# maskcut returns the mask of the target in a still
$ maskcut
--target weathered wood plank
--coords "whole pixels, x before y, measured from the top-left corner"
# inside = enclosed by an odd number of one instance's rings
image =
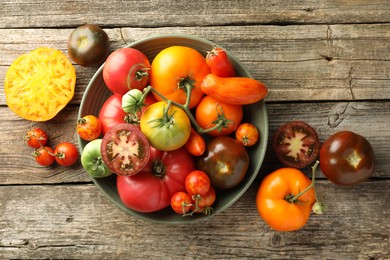
[[[345,130],[354,131],[366,137],[372,143],[375,153],[377,165],[375,177],[382,178],[388,178],[390,174],[389,170],[390,166],[389,156],[390,152],[390,137],[388,133],[390,126],[390,102],[346,102],[298,103],[273,103],[267,104],[267,108],[269,120],[269,136],[267,152],[259,178],[281,166],[272,152],[270,141],[277,127],[290,120],[304,120],[317,129],[321,142],[336,131]],[[31,155],[32,150],[23,143],[23,136],[28,129],[33,126],[39,126],[46,130],[51,137],[50,145],[54,146],[62,141],[70,141],[77,144],[77,135],[74,128],[77,120],[78,106],[69,106],[51,121],[43,123],[34,123],[17,118],[7,107],[0,107],[0,139],[3,143],[0,147],[0,184],[20,184],[86,182],[91,181],[80,164],[70,167],[55,166],[50,168],[46,168],[38,166]],[[320,173],[319,177],[324,178]]]
[[[0,255],[2,259],[14,258],[95,259],[124,259],[137,258],[160,259],[162,255],[166,258],[185,259],[216,258],[225,259],[232,258],[247,259],[251,258],[284,259],[387,259],[390,253],[389,248],[390,230],[389,213],[390,197],[382,195],[388,193],[389,181],[369,182],[352,188],[341,188],[322,180],[317,186],[318,193],[323,195],[323,201],[327,206],[326,215],[312,215],[303,229],[290,233],[272,231],[258,216],[255,203],[255,196],[259,182],[255,182],[242,198],[225,211],[205,222],[174,226],[150,223],[126,214],[118,209],[99,193],[93,185],[29,186],[0,186],[0,197],[3,198],[0,205]]]
[[[265,101],[320,100],[353,100],[390,99],[390,92],[388,87],[390,78],[390,24],[378,24],[376,25],[343,25],[267,26],[220,27],[150,28],[146,29],[136,28],[106,29],[112,43],[112,50],[123,47],[132,42],[154,35],[185,34],[197,36],[208,39],[222,46],[242,61],[254,78],[263,81],[268,87],[270,91]],[[6,72],[9,66],[18,55],[26,53],[39,46],[45,45],[59,49],[67,54],[66,43],[72,29],[13,29],[0,31],[0,84],[3,85]],[[75,95],[71,103],[78,104],[89,81],[95,72],[97,68],[86,68],[76,65],[77,78]],[[5,104],[4,88],[0,88],[0,104]],[[246,35],[245,40],[241,35]]]
[[[271,1],[260,0],[256,1],[250,0],[222,0],[210,1],[206,0],[192,1],[122,1],[118,0],[108,1],[101,1],[95,0],[91,1],[81,0],[76,2],[60,1],[56,2],[50,1],[29,1],[14,0],[10,1],[3,1],[0,6],[0,13],[2,17],[0,28],[19,28],[66,27],[73,26],[87,22],[101,23],[111,27],[126,26],[140,27],[183,26],[236,25],[255,24],[295,24],[300,23],[304,24],[313,23],[331,24],[340,23],[368,23],[380,22],[384,23],[390,21],[390,8],[387,0],[378,0],[370,1],[366,0],[354,1],[325,1],[321,3],[312,0],[296,1],[275,0]]]

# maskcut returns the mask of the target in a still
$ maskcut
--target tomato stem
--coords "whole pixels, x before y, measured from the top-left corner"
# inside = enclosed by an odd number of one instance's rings
[[[143,101],[146,97],[149,92],[152,91],[165,101],[167,101],[171,106],[171,104],[182,109],[187,115],[192,123],[194,128],[197,132],[201,134],[209,132],[216,130],[220,131],[222,128],[226,128],[227,126],[230,122],[230,120],[226,119],[225,115],[223,113],[219,114],[219,115],[218,119],[214,122],[215,124],[214,126],[210,128],[204,129],[200,127],[195,118],[191,112],[189,108],[189,106],[191,95],[192,85],[190,84],[184,84],[184,85],[187,95],[186,101],[184,105],[171,100],[167,98],[162,94],[154,88],[151,86],[146,87],[143,91],[144,93],[141,98],[140,100],[143,104]],[[167,116],[167,112],[169,110],[164,111],[164,117]]]
[[[315,188],[315,173],[319,162],[318,159],[312,167],[312,181],[310,185],[302,191],[297,194],[298,195],[293,196],[293,194],[286,196],[286,200],[291,203],[293,203],[297,202],[298,198],[312,188],[313,188],[315,196],[315,202],[312,208],[314,213],[319,214],[323,214],[325,210],[325,208],[324,206],[318,199]]]

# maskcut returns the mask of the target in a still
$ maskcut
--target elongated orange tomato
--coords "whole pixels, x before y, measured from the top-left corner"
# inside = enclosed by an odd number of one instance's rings
[[[212,97],[219,101],[235,105],[244,105],[254,103],[264,98],[268,94],[268,90],[266,86],[261,82],[251,78],[245,77],[219,77],[213,74],[208,74],[204,79],[201,85],[201,89],[203,93]]]
[[[192,128],[191,129],[190,136],[186,143],[185,142],[185,147],[189,153],[190,151],[190,153],[195,156],[199,156],[203,154],[204,153],[206,148],[206,144],[204,138]]]

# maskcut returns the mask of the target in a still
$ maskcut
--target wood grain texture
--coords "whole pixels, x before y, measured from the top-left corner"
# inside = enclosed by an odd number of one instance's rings
[[[362,0],[354,1],[336,0],[319,2],[311,0],[296,1],[288,0],[275,0],[271,1],[261,0],[220,0],[210,1],[206,0],[192,1],[164,1],[158,0],[132,1],[122,1],[118,0],[108,1],[88,0],[70,1],[59,1],[55,2],[46,0],[37,2],[32,0],[27,1],[13,0],[4,2],[0,6],[0,10],[3,20],[0,27],[5,28],[21,28],[62,27],[74,26],[88,22],[92,22],[112,27],[130,26],[134,27],[189,26],[240,25],[251,24],[306,24],[310,23],[321,24],[348,23],[385,23],[390,21],[390,8],[387,0]]]
[[[12,258],[24,259],[28,258],[75,259],[124,259],[136,258],[161,259],[161,257],[173,259],[228,259],[232,258],[247,259],[259,258],[278,259],[386,259],[389,254],[390,225],[389,218],[390,198],[382,195],[387,192],[389,180],[380,182],[372,181],[353,188],[339,188],[326,181],[321,181],[317,188],[327,206],[326,215],[312,215],[304,228],[296,232],[286,233],[272,231],[258,216],[255,203],[255,196],[259,182],[255,182],[243,197],[225,211],[215,216],[208,221],[176,226],[155,224],[137,219],[121,211],[114,206],[91,185],[0,186],[0,197],[4,198],[0,205],[0,228],[1,232],[0,243],[0,258],[5,259]]]
[[[265,83],[270,92],[265,101],[363,100],[376,99],[390,99],[389,83],[390,77],[390,24],[358,25],[330,25],[256,26],[197,27],[153,28],[133,28],[105,29],[110,37],[113,50],[123,47],[137,40],[156,35],[186,34],[201,37],[212,41],[220,45],[237,57],[255,78]],[[66,46],[67,37],[73,29],[5,29],[0,31],[0,84],[3,85],[6,72],[13,60],[18,56],[43,45],[53,47],[67,53]],[[79,104],[85,89],[97,68],[87,68],[76,65],[77,78],[75,94],[70,104]],[[0,105],[6,104],[3,87],[0,91]]]

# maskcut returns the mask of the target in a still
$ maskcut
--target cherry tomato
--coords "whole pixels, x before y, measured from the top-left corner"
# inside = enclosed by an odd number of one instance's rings
[[[69,38],[67,47],[68,51],[68,54],[73,61],[80,65],[85,66],[94,66],[102,64],[104,62],[110,51],[110,43],[109,38],[106,32],[96,24],[86,24],[76,28],[71,34]]]
[[[229,77],[223,78],[213,74],[209,74],[204,77],[201,85],[201,89],[204,94],[211,96],[217,100],[221,101],[228,104],[237,105],[242,105],[251,104],[259,101],[267,96],[268,92],[267,87],[261,82],[251,78],[245,77]]]
[[[237,186],[243,179],[249,166],[249,156],[244,146],[234,138],[226,136],[221,136],[213,139],[208,143],[205,154],[197,158],[197,169],[205,172],[209,175],[212,187],[223,189],[228,189]]]
[[[204,172],[199,170],[195,170],[195,171],[190,172],[187,176],[185,180],[185,187],[188,193],[192,195],[197,195],[204,196],[209,190],[211,185],[209,176]]]
[[[210,71],[203,56],[199,52],[192,48],[183,46],[171,46],[159,52],[153,60],[150,79],[150,85],[152,86],[167,98],[181,104],[185,104],[187,97],[186,86],[191,87],[191,98],[189,104],[189,108],[195,107],[201,99],[203,95],[203,93],[200,86],[205,76],[210,73]],[[157,100],[160,101],[162,98],[154,93]]]
[[[138,173],[132,176],[117,176],[117,185],[118,193],[124,205],[133,210],[141,212],[154,212],[169,206],[173,194],[179,191],[185,191],[185,179],[188,174],[195,169],[193,158],[184,147],[173,151],[162,152],[150,146],[150,158],[146,166]]]
[[[41,146],[43,147],[36,148],[33,153],[34,156],[37,163],[43,166],[49,166],[53,164],[55,160],[54,152],[53,149],[47,146]]]
[[[220,77],[234,77],[235,75],[235,69],[226,52],[226,51],[219,47],[215,47],[210,51],[208,52],[206,58],[206,62],[210,69],[211,73],[212,73]]]
[[[102,127],[99,118],[93,115],[87,115],[77,120],[76,131],[80,137],[84,140],[89,141],[97,139],[101,135],[102,131]]]
[[[99,121],[101,122],[102,126],[102,133],[105,134],[112,127],[117,124],[122,123],[126,123],[127,117],[127,113],[124,112],[122,108],[122,96],[114,94],[109,97],[104,103],[100,110],[99,115]]]
[[[78,150],[75,145],[69,142],[62,142],[55,147],[54,151],[55,159],[57,163],[63,166],[70,166],[76,163],[78,159],[79,155]]]
[[[172,208],[175,212],[179,214],[183,214],[183,215],[188,212],[191,208],[192,203],[192,199],[190,195],[188,193],[181,191],[180,191],[173,194],[170,203]]]
[[[186,143],[185,142],[185,147],[191,154],[195,156],[199,156],[203,154],[206,148],[206,144],[204,138],[192,128],[191,127],[191,131],[190,136]]]
[[[257,143],[257,142],[259,138],[259,132],[256,126],[250,123],[243,123],[238,126],[235,132],[235,138],[245,146],[252,146]]]
[[[311,213],[312,207],[315,201],[315,193],[312,187],[297,198],[295,196],[302,192],[311,185],[311,180],[303,174],[300,170],[293,168],[281,168],[266,176],[263,180],[258,190],[256,198],[256,203],[258,211],[262,219],[273,229],[279,231],[290,231],[297,230],[304,226],[308,220]]]
[[[191,122],[184,110],[173,105],[168,108],[168,103],[164,101],[160,101],[150,105],[150,106],[145,109],[141,117],[140,126],[142,131],[147,138],[151,145],[157,149],[164,151],[170,151],[175,150],[185,145],[190,135],[191,127]]]
[[[148,162],[150,155],[150,151],[149,144],[146,138],[142,133],[139,128],[130,124],[122,123],[114,126],[104,135],[101,146],[102,161],[109,167],[109,169],[113,172],[119,175],[125,175],[130,176],[135,174],[142,170],[142,169]]]
[[[38,127],[37,127],[29,130],[24,137],[24,140],[27,145],[33,148],[39,148],[46,145],[48,138],[47,134],[45,131]]]
[[[196,120],[200,126],[204,129],[208,129],[214,127],[217,123],[218,119],[225,118],[220,128],[207,132],[207,134],[214,137],[219,136],[228,135],[234,132],[239,124],[240,124],[243,117],[243,111],[242,106],[238,105],[232,105],[221,102],[209,96],[204,96],[196,108],[195,114]]]
[[[280,162],[289,167],[299,168],[303,168],[314,162],[314,160],[318,157],[320,145],[317,133],[313,127],[302,121],[291,121],[280,126],[273,135],[272,144],[273,151]]]
[[[340,131],[327,138],[320,149],[320,167],[325,176],[332,182],[339,185],[355,185],[369,179],[373,174],[375,170],[375,161],[373,148],[367,139],[360,135],[350,131]]]
[[[198,201],[198,207],[200,212],[203,212],[207,207],[211,207],[214,203],[217,196],[217,195],[214,188],[211,186],[209,190],[205,195],[201,196],[199,196]],[[196,203],[196,196],[197,195],[193,196],[192,204]]]
[[[104,65],[103,70],[103,77],[104,81],[107,86],[113,93],[118,94],[122,96],[127,92],[132,89],[137,89],[141,90],[148,84],[149,78],[149,72],[151,67],[148,58],[140,51],[136,49],[132,48],[123,48],[115,51],[110,54],[107,59]]]

